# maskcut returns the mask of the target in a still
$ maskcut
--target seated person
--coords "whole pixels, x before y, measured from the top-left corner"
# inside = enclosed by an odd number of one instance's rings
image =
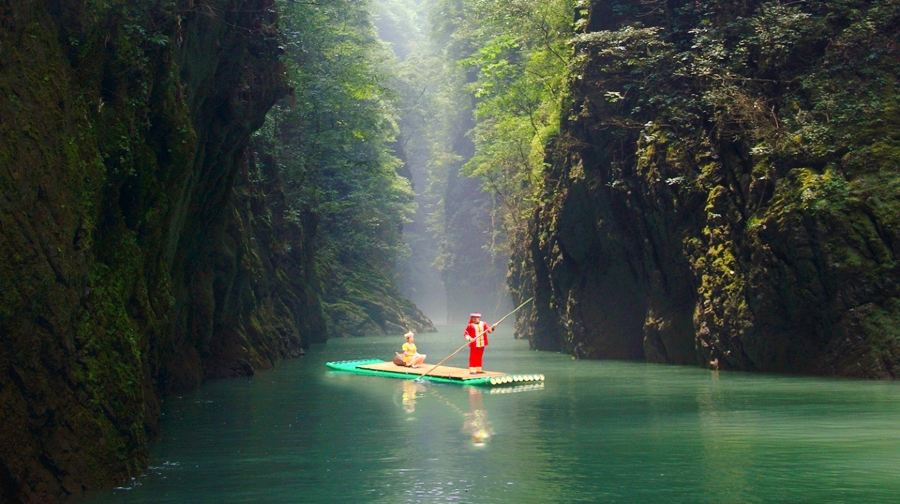
[[[414,368],[418,367],[424,363],[426,355],[417,353],[417,348],[414,342],[414,333],[411,331],[403,335],[406,341],[402,346],[402,353],[398,353],[394,360],[395,364]]]

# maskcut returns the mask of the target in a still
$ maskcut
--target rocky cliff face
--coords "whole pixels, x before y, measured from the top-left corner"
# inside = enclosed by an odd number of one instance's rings
[[[155,432],[161,392],[191,388],[209,377],[247,374],[284,356],[297,354],[307,342],[324,334],[317,297],[305,282],[314,280],[307,249],[315,220],[307,216],[287,223],[280,208],[277,181],[264,166],[247,156],[250,133],[260,125],[269,106],[286,91],[279,65],[274,8],[271,0],[188,0],[156,2],[83,1],[69,2],[26,0],[0,4],[0,282],[0,501],[47,502],[139,473],[147,459],[147,441]]]
[[[254,370],[271,368],[278,359],[297,356],[311,343],[323,343],[326,339],[325,320],[319,300],[319,282],[314,265],[314,237],[318,218],[308,211],[292,216],[284,194],[283,183],[273,159],[261,153],[258,145],[252,145],[250,154],[240,163],[232,196],[225,210],[226,214],[203,271],[193,277],[210,278],[213,282],[204,282],[191,297],[209,332],[209,348],[202,355],[202,379],[253,374]]]
[[[718,362],[722,368],[864,377],[897,377],[900,354],[900,300],[898,296],[898,204],[900,145],[896,87],[898,6],[890,1],[780,2],[597,2],[588,8],[585,28],[576,45],[579,64],[573,77],[570,116],[554,144],[543,201],[512,263],[513,291],[521,298],[536,294],[535,307],[518,321],[538,349],[561,349],[580,357],[636,359],[680,363]]]

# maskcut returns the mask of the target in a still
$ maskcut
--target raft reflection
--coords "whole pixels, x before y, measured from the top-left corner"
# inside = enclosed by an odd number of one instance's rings
[[[420,383],[413,380],[402,380],[399,386],[402,410],[409,415],[415,414],[418,401],[425,398],[433,398],[444,404],[463,418],[463,424],[461,430],[473,446],[478,448],[486,446],[495,433],[494,428],[488,418],[488,413],[484,403],[484,395],[492,395],[516,393],[543,390],[544,383],[531,383],[514,386],[482,388],[468,386],[464,388],[468,404],[468,411],[461,408],[439,391],[440,386],[432,384]]]
[[[543,381],[538,383],[531,383],[514,386],[498,387],[494,387],[487,389],[488,394],[492,395],[505,394],[524,392],[543,390],[544,386]]]

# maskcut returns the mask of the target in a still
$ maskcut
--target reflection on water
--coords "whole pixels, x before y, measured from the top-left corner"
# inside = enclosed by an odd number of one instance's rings
[[[544,386],[543,381],[538,383],[528,383],[520,385],[508,386],[501,386],[486,388],[485,392],[491,395],[509,394],[534,391],[543,390]]]
[[[468,396],[469,410],[464,416],[463,432],[467,433],[473,446],[478,447],[484,447],[490,439],[493,434],[492,428],[488,420],[487,412],[484,406],[482,391],[473,387],[468,387]]]
[[[411,414],[415,412],[417,395],[425,390],[424,385],[413,380],[402,380],[401,389],[402,387],[401,398],[403,408],[406,413]]]
[[[461,431],[465,436],[466,441],[474,447],[485,447],[494,433],[493,427],[488,419],[488,412],[485,406],[484,396],[490,389],[484,390],[480,388],[467,386],[462,388],[466,395],[468,407],[465,411],[457,405],[440,391],[440,387],[432,384],[430,388],[424,383],[420,383],[413,380],[403,380],[397,386],[400,390],[402,408],[407,415],[415,414],[417,401],[423,397],[428,397],[437,401],[445,406],[447,413],[462,419],[462,427]],[[540,390],[540,387],[526,387],[509,387],[505,393],[524,392],[536,390]]]
[[[478,388],[327,372],[324,361],[392,356],[396,338],[342,339],[312,350],[307,356],[251,378],[214,382],[189,395],[166,398],[159,442],[154,445],[150,470],[131,485],[92,496],[90,503],[162,503],[427,502],[662,502],[671,503],[840,502],[893,503],[900,494],[900,388],[898,384],[756,375],[634,363],[574,361],[563,355],[534,352],[502,330],[491,341],[490,371],[545,374],[547,382],[499,388]],[[457,330],[419,336],[417,343],[437,355],[449,355],[457,346]],[[465,354],[447,364],[465,368]]]

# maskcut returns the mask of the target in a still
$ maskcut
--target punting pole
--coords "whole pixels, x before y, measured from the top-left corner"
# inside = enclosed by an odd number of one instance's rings
[[[467,342],[443,359],[415,380],[416,382],[420,382],[424,381],[424,378],[438,367],[469,345],[469,343]],[[533,295],[532,297],[522,303],[513,310],[504,316],[490,327],[494,328],[504,321],[507,318],[516,312],[534,299]]]

